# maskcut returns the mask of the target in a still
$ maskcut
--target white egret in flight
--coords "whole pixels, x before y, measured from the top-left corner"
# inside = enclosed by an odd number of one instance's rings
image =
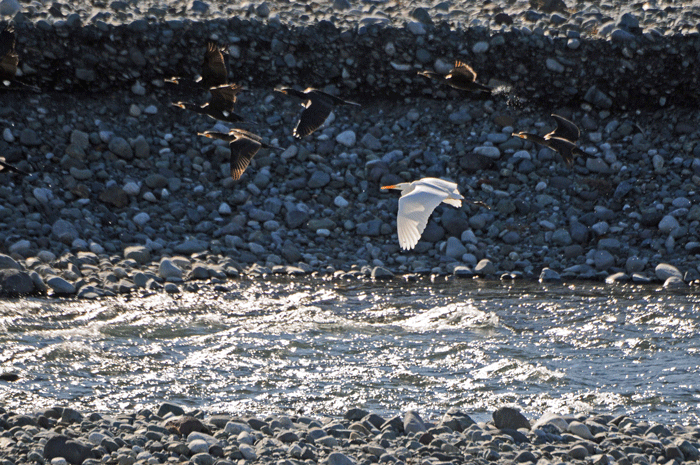
[[[436,178],[428,177],[416,181],[381,187],[381,189],[399,189],[402,194],[399,200],[399,206],[397,218],[397,228],[400,247],[405,250],[413,249],[416,245],[422,234],[433,211],[439,204],[444,202],[457,208],[461,207],[464,197],[460,194],[456,183]],[[471,202],[485,206],[482,202]]]

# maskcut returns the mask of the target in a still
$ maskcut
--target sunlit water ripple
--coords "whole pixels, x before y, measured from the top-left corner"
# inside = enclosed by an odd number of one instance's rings
[[[0,406],[22,413],[56,405],[68,405],[84,410],[111,411],[153,407],[165,400],[208,411],[237,414],[299,411],[308,414],[340,414],[354,405],[390,415],[411,408],[434,416],[453,406],[461,408],[477,419],[486,419],[497,407],[514,404],[533,417],[547,410],[562,413],[595,412],[636,414],[661,423],[698,422],[700,354],[697,336],[700,295],[663,293],[654,288],[581,285],[504,284],[465,281],[401,283],[332,282],[308,279],[296,281],[234,281],[226,294],[211,292],[174,297],[160,294],[142,298],[84,302],[33,299],[2,302],[0,314],[0,371],[18,371],[24,379],[14,384],[0,383]]]

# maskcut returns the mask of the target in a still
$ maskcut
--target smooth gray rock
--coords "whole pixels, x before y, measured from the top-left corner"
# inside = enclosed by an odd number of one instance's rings
[[[407,434],[414,433],[418,433],[427,431],[425,424],[420,416],[416,411],[410,410],[405,415],[403,420],[403,424],[404,430]]]
[[[688,286],[683,279],[676,276],[671,276],[664,281],[663,287],[666,289],[684,289],[688,287]]]
[[[4,254],[0,254],[0,270],[7,269],[23,270],[23,267],[16,260],[9,256]]]
[[[588,426],[578,421],[571,421],[568,425],[568,432],[584,439],[593,440],[595,436],[591,432]]]
[[[248,444],[242,443],[243,444],[239,444],[239,450],[243,456],[246,460],[257,460],[257,454],[255,450],[252,446]]]
[[[150,252],[148,248],[144,246],[139,245],[135,246],[129,246],[124,249],[124,259],[131,259],[142,265],[150,262],[151,258]]]
[[[520,428],[530,429],[530,423],[527,419],[521,412],[514,408],[508,407],[501,407],[493,413],[493,418],[495,426],[500,429],[512,429],[516,430]]]
[[[481,259],[474,268],[474,272],[479,275],[485,276],[489,275],[493,275],[496,271],[496,267],[492,261],[488,259]]]
[[[570,233],[567,231],[562,229],[558,229],[553,232],[551,240],[554,245],[561,246],[566,246],[572,244],[572,239]]]
[[[605,280],[606,284],[622,283],[630,281],[630,277],[627,273],[623,272],[617,272],[606,277]]]
[[[539,282],[556,282],[561,281],[561,277],[559,273],[549,268],[542,268],[539,278]]]
[[[180,406],[176,404],[169,402],[163,402],[159,407],[157,411],[156,415],[161,418],[170,413],[176,416],[180,416],[185,415],[185,410]]]
[[[457,259],[459,260],[468,250],[461,242],[458,238],[454,237],[448,237],[445,251],[445,255],[451,258]]]
[[[371,277],[374,279],[390,279],[394,277],[394,274],[388,269],[384,267],[378,266],[375,267],[371,269]]]
[[[325,186],[330,182],[331,178],[329,174],[323,171],[318,170],[313,173],[310,178],[307,185],[311,189],[321,188]]]
[[[61,295],[71,295],[76,293],[76,287],[65,279],[59,276],[52,276],[45,281],[49,288],[51,288],[56,294]]]
[[[659,263],[655,268],[655,274],[658,279],[662,281],[666,281],[669,277],[676,277],[683,280],[683,275],[679,269],[672,265],[667,263]]]
[[[596,270],[606,270],[615,264],[615,257],[611,253],[606,250],[595,250],[593,257]]]
[[[183,272],[181,268],[174,264],[172,260],[165,258],[160,261],[158,272],[158,276],[164,279],[175,278],[182,278]]]
[[[658,228],[660,232],[668,234],[674,231],[680,227],[680,225],[678,221],[675,217],[670,215],[665,215],[658,224]]]
[[[79,441],[63,435],[56,435],[49,438],[44,447],[43,455],[45,460],[50,461],[57,457],[62,457],[71,464],[76,465],[81,465],[87,458],[93,458],[92,450],[90,446]]]
[[[74,225],[70,222],[66,220],[62,219],[58,219],[52,226],[51,231],[53,236],[65,244],[71,245],[73,241],[79,237],[78,231]]]
[[[6,269],[0,269],[0,295],[9,296],[17,296],[30,294],[35,291],[35,286],[30,276],[27,272],[11,268]]]
[[[305,212],[301,210],[295,209],[287,212],[285,219],[288,229],[297,229],[308,221],[309,215]]]
[[[636,256],[629,256],[625,263],[625,267],[626,271],[630,274],[643,271],[646,265],[646,261]]]
[[[120,158],[126,160],[130,160],[134,158],[133,152],[131,146],[124,138],[116,136],[112,138],[109,142],[108,147],[110,151]]]

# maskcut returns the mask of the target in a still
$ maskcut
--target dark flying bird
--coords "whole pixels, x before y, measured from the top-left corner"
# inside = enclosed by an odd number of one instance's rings
[[[261,137],[248,131],[234,128],[227,133],[208,131],[197,134],[206,137],[223,140],[229,142],[231,175],[233,180],[239,180],[255,155],[261,147],[281,150],[281,147],[276,147],[263,143]]]
[[[452,87],[456,89],[473,92],[480,92],[491,93],[491,87],[476,82],[477,74],[469,65],[457,60],[453,69],[446,75],[442,75],[432,71],[421,71],[417,74],[427,77],[440,80]]]
[[[193,111],[197,113],[206,115],[217,120],[235,123],[243,120],[245,118],[233,112],[237,94],[241,92],[244,88],[237,84],[227,84],[210,88],[211,97],[210,101],[202,105],[198,105],[190,102],[179,102],[173,103],[174,106]]]
[[[550,115],[555,119],[557,126],[554,130],[541,137],[536,134],[521,132],[512,134],[513,136],[532,141],[538,144],[549,148],[559,153],[564,159],[568,166],[572,166],[574,161],[574,156],[586,156],[586,153],[577,147],[576,143],[580,137],[580,130],[574,123],[559,115],[554,114]]]
[[[308,88],[303,91],[299,91],[291,88],[283,87],[279,87],[274,90],[288,95],[292,95],[304,100],[302,104],[305,108],[302,112],[298,122],[293,131],[293,137],[300,139],[312,133],[324,123],[336,105],[360,105],[357,103],[344,100],[313,88]]]
[[[15,47],[15,34],[13,25],[8,25],[0,34],[0,79],[5,86],[10,86],[10,81],[14,80],[17,71],[18,61],[18,56]]]
[[[206,89],[208,89],[228,84],[228,70],[224,54],[228,53],[226,47],[222,47],[212,41],[208,41],[206,45],[206,49],[202,65],[200,77],[193,81],[189,81],[190,83],[194,82],[198,83]],[[181,77],[173,77],[165,79],[165,82],[180,84]]]
[[[15,79],[17,72],[19,60],[15,47],[15,41],[16,37],[13,25],[8,25],[0,34],[0,89],[10,90],[27,89],[40,93],[40,89],[34,86],[25,84]]]

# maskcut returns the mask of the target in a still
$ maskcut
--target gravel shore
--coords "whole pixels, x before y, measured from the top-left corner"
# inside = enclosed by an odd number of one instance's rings
[[[641,11],[591,1],[564,9],[556,2],[514,2],[505,8],[466,7],[466,12],[446,3],[391,9],[393,3],[360,3],[337,1],[308,21],[297,5],[266,3],[248,6],[240,18],[223,15],[223,5],[210,2],[204,12],[164,13],[117,2],[102,6],[103,15],[78,9],[61,18],[39,8],[14,14],[22,80],[42,91],[10,91],[0,94],[1,154],[31,176],[4,175],[0,195],[0,295],[44,294],[93,298],[123,293],[195,290],[203,280],[217,285],[244,275],[313,273],[341,278],[431,274],[552,280],[591,279],[611,282],[662,283],[679,290],[700,279],[700,147],[698,6],[647,2]],[[174,100],[202,100],[202,95],[163,82],[167,76],[196,76],[207,38],[230,44],[231,79],[248,87],[236,107],[247,120],[244,126],[285,151],[261,150],[238,183],[229,178],[228,147],[196,135],[200,131],[229,127],[170,106]],[[429,176],[457,181],[463,194],[491,207],[437,208],[415,251],[401,252],[396,237],[397,195],[378,190],[380,186]],[[313,85],[362,104],[362,108],[338,108],[324,128],[299,142],[290,137],[300,102],[271,90],[279,85]],[[557,154],[510,135],[514,131],[545,131],[553,127],[552,112],[571,118],[582,130],[581,146],[588,155],[569,169]],[[473,65],[482,81],[502,90],[487,98],[464,95],[416,74],[423,69],[448,70],[457,58]]]
[[[50,463],[54,465],[113,465],[191,463],[197,465],[224,465],[253,463],[346,465],[379,463],[398,464],[488,463],[499,464],[525,463],[664,464],[698,463],[700,431],[696,426],[654,425],[622,415],[565,416],[546,414],[535,421],[528,420],[517,409],[506,407],[496,410],[489,422],[476,422],[466,413],[452,408],[436,421],[424,420],[415,410],[388,418],[357,408],[348,409],[343,418],[281,415],[264,418],[211,415],[200,411],[186,412],[178,405],[164,402],[156,412],[146,409],[133,413],[82,413],[73,409],[58,407],[31,414],[13,414],[0,409],[0,455],[4,464]]]

